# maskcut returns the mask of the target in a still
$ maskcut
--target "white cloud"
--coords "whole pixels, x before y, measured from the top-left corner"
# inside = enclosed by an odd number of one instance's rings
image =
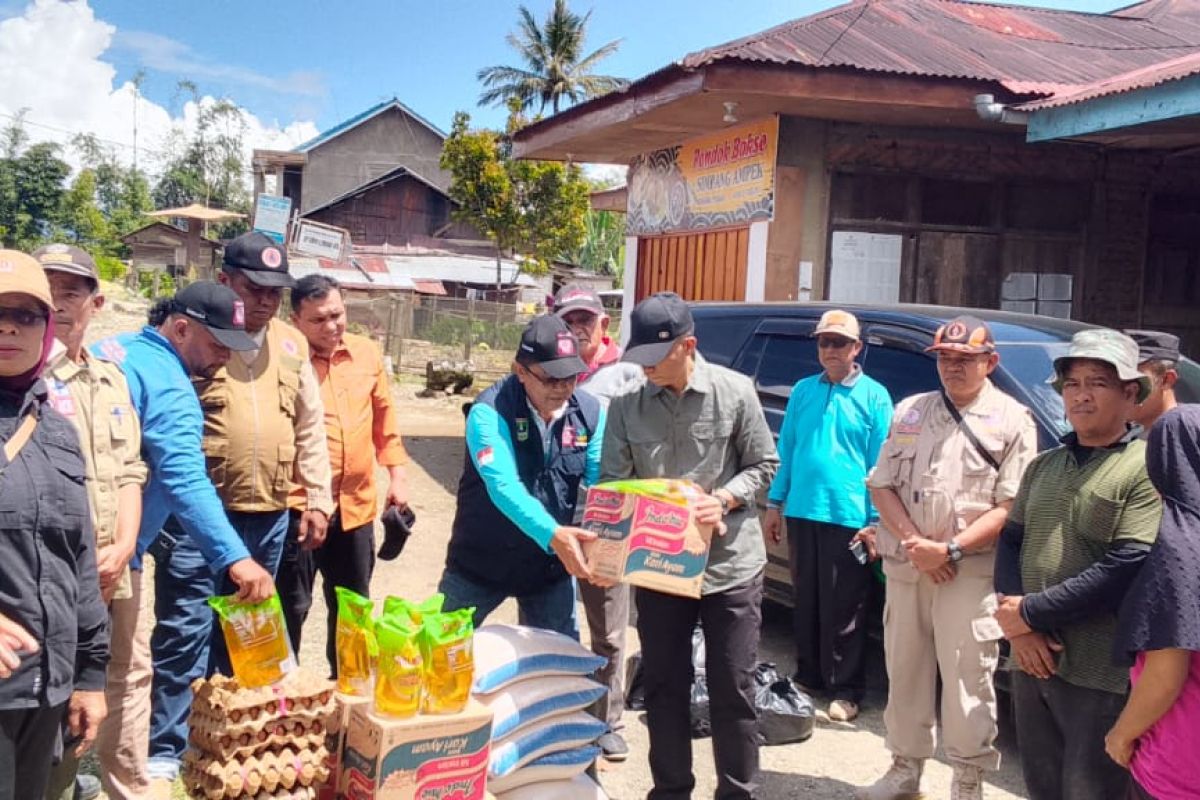
[[[581,165],[584,175],[588,178],[614,187],[626,184],[627,165],[590,163]]]
[[[114,147],[124,162],[132,159],[135,89],[129,82],[114,87],[115,68],[103,58],[119,34],[115,27],[97,18],[86,0],[34,0],[18,15],[0,21],[0,126],[5,125],[23,109],[27,109],[27,129],[32,139],[68,143],[75,133],[88,132]],[[186,104],[178,118],[156,103],[141,98],[137,100],[138,162],[153,172],[168,138],[174,130],[194,131],[199,109],[193,101]],[[320,132],[312,121],[296,121],[283,125],[263,121],[243,109],[247,165],[252,148],[288,149]],[[197,75],[200,62],[187,47],[164,37],[136,34],[143,55],[154,53],[160,69],[173,59],[176,67]],[[269,88],[274,79],[231,66],[220,76],[227,81]],[[288,76],[289,85],[300,86],[291,93],[308,95],[320,82],[313,76]],[[67,148],[62,155],[71,162],[76,155]],[[200,102],[214,102],[210,96]]]

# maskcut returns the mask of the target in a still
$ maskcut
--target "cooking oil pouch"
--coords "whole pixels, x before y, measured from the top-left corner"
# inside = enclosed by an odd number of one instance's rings
[[[474,629],[473,624],[474,607],[434,614],[424,617],[420,640],[424,665],[424,692],[423,711],[432,714],[451,714],[461,712],[467,706],[474,675],[473,640]]]
[[[385,617],[376,623],[375,631],[379,649],[374,691],[375,712],[389,717],[404,718],[416,716],[421,710],[423,689],[422,658],[419,629],[396,617]]]
[[[288,637],[280,600],[276,592],[258,604],[239,601],[235,595],[209,597],[208,604],[217,612],[234,675],[243,688],[254,688],[275,684],[298,666]]]
[[[403,598],[392,596],[385,598],[382,617],[391,617],[398,615],[407,619],[419,629],[422,625],[425,617],[442,611],[445,599],[444,594],[436,593],[418,604]]]
[[[372,600],[341,586],[335,587],[338,615],[335,635],[337,664],[337,689],[344,693],[357,696],[370,696],[372,689],[372,679],[379,652],[372,615],[374,605]]]

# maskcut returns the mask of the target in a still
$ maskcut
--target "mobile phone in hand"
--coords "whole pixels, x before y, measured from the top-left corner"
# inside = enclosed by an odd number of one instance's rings
[[[869,556],[865,544],[859,539],[852,541],[848,548],[858,563],[866,566],[869,562]]]

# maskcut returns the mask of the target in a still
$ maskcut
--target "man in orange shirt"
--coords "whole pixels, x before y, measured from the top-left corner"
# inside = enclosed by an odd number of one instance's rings
[[[367,596],[375,560],[374,522],[377,511],[376,463],[387,469],[390,478],[385,503],[403,509],[408,505],[408,490],[404,468],[407,458],[397,425],[389,383],[379,349],[370,339],[346,332],[346,310],[338,282],[321,274],[301,278],[291,292],[292,323],[308,340],[313,367],[321,389],[333,482],[331,491],[338,507],[323,541],[300,537],[299,516],[304,505],[303,490],[292,498],[292,523],[277,580],[293,647],[299,654],[302,625],[312,604],[312,585],[317,570],[321,572],[328,615],[327,655],[331,674],[336,677],[335,635],[337,616],[335,587],[341,586]]]

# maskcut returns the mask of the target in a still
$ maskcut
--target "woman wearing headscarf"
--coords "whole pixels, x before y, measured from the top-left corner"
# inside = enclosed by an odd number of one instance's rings
[[[1117,659],[1135,659],[1131,675],[1134,686],[1122,713],[1106,738],[1106,750],[1115,761],[1130,769],[1132,778],[1129,797],[1135,800],[1180,800],[1200,798],[1200,649],[1200,405],[1184,405],[1165,414],[1151,430],[1147,450],[1147,471],[1163,502],[1163,516],[1157,541],[1123,603],[1116,641]]]
[[[107,612],[100,595],[91,523],[84,483],[85,468],[75,427],[51,407],[40,375],[54,341],[51,293],[41,266],[32,257],[16,251],[0,249],[0,451],[0,800],[42,797],[65,718],[72,739],[67,744],[80,753],[90,744],[105,713],[103,689],[108,652]]]

